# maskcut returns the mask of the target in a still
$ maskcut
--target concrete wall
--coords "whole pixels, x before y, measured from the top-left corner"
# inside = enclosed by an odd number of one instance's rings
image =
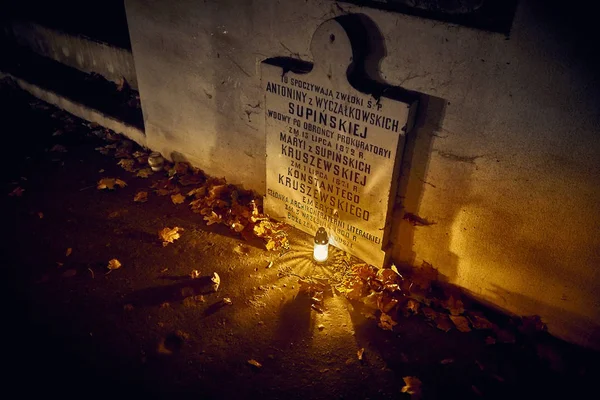
[[[137,79],[132,54],[129,50],[92,40],[82,36],[72,35],[31,22],[21,22],[15,21],[5,26],[6,34],[19,45],[24,46],[36,53],[88,73],[95,72],[114,82],[118,82],[123,76],[131,86],[137,90]]]
[[[570,39],[548,19],[540,18],[534,2],[521,0],[509,40],[501,35],[324,0],[271,1],[265,0],[202,2],[183,0],[169,2],[129,0],[125,1],[144,115],[148,145],[166,154],[187,159],[209,172],[263,193],[265,189],[265,138],[259,63],[271,56],[289,56],[312,60],[308,50],[312,33],[321,22],[345,12],[363,12],[377,24],[385,41],[387,56],[380,64],[381,75],[387,82],[426,94],[418,127],[409,140],[404,176],[400,183],[402,208],[395,213],[393,258],[398,262],[419,264],[423,259],[435,265],[449,282],[458,284],[482,300],[517,314],[540,314],[552,333],[575,342],[600,348],[600,217],[597,212],[600,197],[599,84],[594,72],[571,46]],[[414,227],[403,218],[404,212],[418,216],[427,225]]]

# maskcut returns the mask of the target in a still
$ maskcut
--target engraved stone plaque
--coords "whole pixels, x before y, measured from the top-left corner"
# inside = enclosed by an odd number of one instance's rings
[[[416,103],[387,96],[385,90],[377,95],[361,92],[349,83],[348,70],[353,61],[353,47],[345,28],[336,20],[329,20],[318,27],[312,38],[311,49],[315,64],[297,63],[298,68],[289,67],[289,60],[271,59],[262,64],[262,87],[265,93],[267,190],[264,205],[267,214],[312,235],[322,226],[328,231],[331,244],[352,254],[373,265],[380,267],[386,262],[386,243],[405,135],[410,127]]]

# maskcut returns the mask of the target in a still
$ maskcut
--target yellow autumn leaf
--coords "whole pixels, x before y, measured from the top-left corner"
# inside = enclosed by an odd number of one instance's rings
[[[380,317],[380,322],[379,320],[378,326],[383,329],[386,330],[392,331],[394,326],[398,323],[394,321],[390,315],[383,313],[382,313]]]
[[[170,196],[173,203],[174,204],[182,204],[185,200],[186,197],[179,193],[175,194]]]
[[[144,203],[145,202],[148,200],[148,193],[144,191],[140,191],[142,192],[139,192],[135,195],[134,200],[136,202]]]
[[[207,221],[207,225],[211,225],[215,223],[219,223],[222,221],[222,217],[214,212],[215,211],[211,211],[211,214],[204,217],[204,220]]]
[[[165,228],[158,232],[159,237],[163,242],[163,247],[171,243],[180,238],[180,236],[179,232],[184,230],[183,228],[177,227],[172,228],[165,227]]]
[[[467,317],[461,316],[450,315],[449,317],[456,327],[460,332],[470,332],[471,330]]]
[[[274,249],[276,245],[276,241],[272,240],[274,239],[269,239],[265,246],[267,250],[269,250],[270,251]]]
[[[98,183],[97,188],[101,190],[103,189],[107,189],[112,190],[117,186],[121,187],[122,188],[128,185],[123,181],[117,178],[102,178],[102,179],[98,181]]]
[[[401,390],[402,393],[407,393],[411,395],[411,399],[416,400],[420,399],[422,395],[421,390],[422,382],[417,378],[413,376],[407,376],[403,378],[405,385]]]
[[[118,269],[123,265],[116,259],[111,259],[108,264],[107,267],[109,270],[113,270]]]
[[[122,167],[125,170],[129,172],[134,172],[134,165],[135,161],[133,159],[129,159],[123,158],[116,164]]]
[[[154,173],[153,172],[151,169],[152,168],[145,168],[138,171],[136,176],[142,178],[147,178]]]
[[[67,256],[67,257],[71,255],[72,253],[72,248],[68,248],[66,251],[65,256]]]

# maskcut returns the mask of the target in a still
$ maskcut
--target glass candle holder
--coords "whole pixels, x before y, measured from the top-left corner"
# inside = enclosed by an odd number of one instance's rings
[[[152,152],[148,157],[148,163],[152,170],[152,171],[157,172],[162,170],[164,166],[164,159],[160,153],[158,152]]]

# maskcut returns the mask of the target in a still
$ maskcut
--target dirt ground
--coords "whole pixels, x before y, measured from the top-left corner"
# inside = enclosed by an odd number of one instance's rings
[[[311,240],[302,233],[290,231],[291,250],[283,254],[266,251],[261,241],[247,242],[222,227],[207,226],[200,215],[192,213],[186,203],[174,205],[168,196],[149,195],[147,203],[134,203],[134,195],[160,177],[138,178],[118,166],[116,159],[94,150],[105,142],[88,134],[91,129],[81,121],[42,104],[17,89],[1,85],[0,94],[5,143],[2,168],[4,237],[3,242],[4,322],[4,389],[25,398],[39,394],[69,398],[121,398],[127,396],[164,398],[227,399],[408,399],[412,396],[400,391],[405,385],[404,377],[413,376],[420,380],[422,398],[491,399],[522,398],[580,398],[598,372],[597,354],[561,342],[547,335],[532,338],[518,336],[514,343],[486,344],[486,332],[440,331],[421,315],[402,318],[392,331],[382,330],[351,302],[340,296],[325,297],[323,314],[312,309],[309,297],[299,294],[298,276],[331,275],[340,254],[336,251],[330,265],[318,266],[311,261]],[[156,234],[161,228],[176,226],[184,228],[180,239],[164,247]],[[118,177],[128,184],[111,192],[95,188],[102,177]],[[210,277],[216,271],[222,280],[218,292],[212,292]],[[107,261],[117,258],[123,267],[108,272]],[[200,271],[200,278],[190,279],[192,269]],[[63,145],[67,152],[56,151],[55,144]],[[13,192],[18,186],[24,190],[20,196]],[[223,297],[231,298],[231,305],[223,303]],[[362,361],[356,354],[364,347]],[[261,366],[250,365],[249,360],[256,360]]]

